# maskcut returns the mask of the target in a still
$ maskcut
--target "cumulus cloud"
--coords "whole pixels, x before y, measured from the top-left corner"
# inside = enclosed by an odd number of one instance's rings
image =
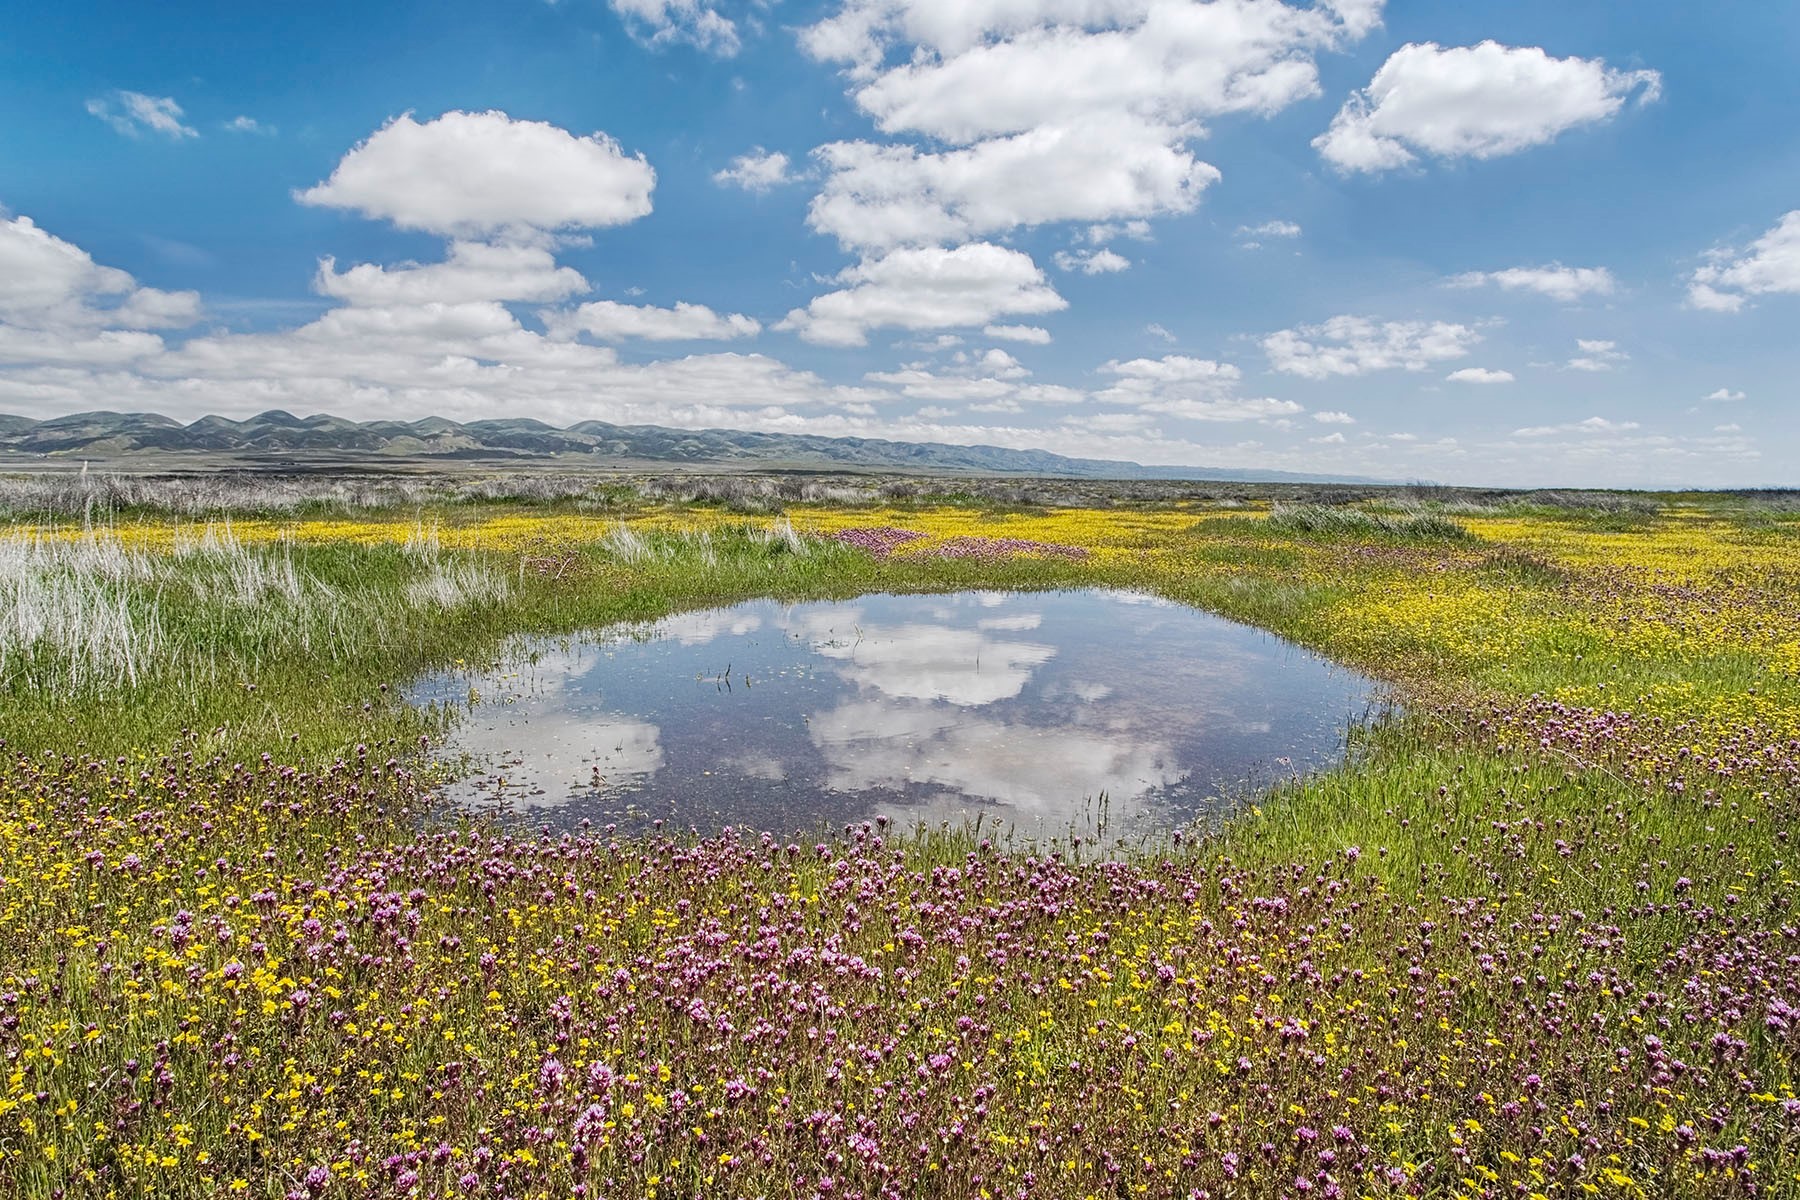
[[[172,97],[154,97],[133,91],[117,90],[106,96],[88,100],[85,106],[87,111],[124,135],[138,137],[147,132],[177,140],[199,137],[198,131],[183,122],[184,109]]]
[[[857,141],[830,143],[814,151],[826,180],[810,206],[808,223],[815,231],[836,237],[846,248],[880,248],[958,240],[1049,223],[1189,212],[1220,172],[1172,142],[1168,131],[1104,112],[947,151],[924,151],[909,145]]]
[[[983,328],[984,336],[995,339],[1039,345],[1051,344],[1052,336],[1048,330],[1037,326],[990,324]]]
[[[347,209],[390,221],[400,227],[465,238],[538,234],[627,223],[649,213],[656,174],[641,155],[627,155],[614,140],[601,132],[581,137],[548,123],[513,119],[503,112],[450,112],[421,124],[407,114],[395,118],[345,155],[328,180],[294,195],[303,204]]]
[[[599,301],[584,304],[569,312],[548,311],[542,315],[551,337],[570,338],[584,332],[605,341],[636,339],[658,341],[691,340],[727,340],[754,336],[762,330],[760,322],[742,314],[721,314],[703,305],[679,302],[670,308],[621,304],[613,301]]]
[[[0,220],[0,321],[35,330],[89,330],[104,327],[131,329],[178,328],[193,324],[200,316],[199,294],[191,291],[171,291],[139,286],[130,273],[95,263],[86,251],[43,230],[26,216]],[[97,344],[96,348],[145,345],[142,341],[115,338]]]
[[[704,0],[608,0],[610,8],[618,14],[635,37],[653,46],[680,43],[690,44],[707,53],[720,57],[732,57],[741,49],[741,37],[736,23]]]
[[[1590,339],[1577,339],[1578,354],[1566,362],[1566,369],[1588,372],[1603,372],[1613,370],[1618,364],[1629,360],[1630,355],[1619,349],[1616,342],[1610,340]]]
[[[1414,164],[1421,153],[1442,159],[1498,157],[1552,141],[1566,130],[1611,118],[1635,95],[1640,105],[1658,98],[1661,76],[1654,70],[1615,71],[1599,59],[1554,58],[1538,47],[1509,47],[1490,40],[1471,47],[1443,48],[1434,43],[1411,43],[1396,51],[1377,72],[1368,87],[1352,95],[1313,146],[1340,172],[1378,172]]]
[[[1237,227],[1237,236],[1241,238],[1276,238],[1291,239],[1300,237],[1303,229],[1297,223],[1283,220],[1273,220],[1254,226],[1245,225]]]
[[[1242,373],[1235,365],[1180,355],[1105,362],[1100,372],[1116,377],[1114,383],[1094,394],[1094,400],[1179,419],[1208,422],[1282,419],[1304,411],[1298,403],[1265,397],[1241,397],[1234,392]]]
[[[227,122],[223,123],[222,128],[229,132],[271,136],[276,135],[278,131],[275,126],[265,123],[246,115],[240,115]]]
[[[793,309],[776,328],[798,333],[806,341],[830,345],[864,345],[870,329],[890,327],[914,330],[983,326],[1000,316],[1040,314],[1059,310],[1067,306],[1029,256],[1019,251],[986,243],[972,243],[953,248],[925,247],[896,250],[878,258],[866,258],[835,277],[846,287],[814,298],[805,308]]]
[[[579,273],[556,266],[543,246],[456,242],[443,263],[389,267],[365,264],[341,272],[324,260],[314,284],[341,305],[298,327],[248,334],[212,332],[173,347],[148,329],[191,325],[200,313],[197,294],[141,287],[125,272],[95,263],[86,252],[20,217],[0,222],[0,393],[0,411],[65,412],[91,408],[148,409],[191,418],[208,412],[241,415],[273,407],[361,416],[484,418],[505,410],[566,422],[597,416],[630,423],[799,429],[822,414],[873,413],[872,402],[893,399],[892,393],[833,384],[754,353],[694,355],[641,364],[623,363],[614,349],[532,331],[505,306],[508,300],[554,300],[587,287]],[[690,305],[646,312],[602,305],[566,314],[568,323],[626,336],[665,337],[676,323],[683,337],[753,333],[755,322]]]
[[[1302,235],[1302,228],[1297,223],[1283,220],[1272,220],[1253,226],[1240,224],[1235,233],[1240,245],[1246,249],[1261,249],[1265,243],[1265,239],[1278,239],[1289,240],[1297,238]]]
[[[713,351],[628,363],[614,347],[535,331],[502,300],[429,300],[431,290],[383,283],[301,325],[248,334],[212,331],[172,346],[156,333],[115,323],[197,311],[197,297],[147,289],[19,218],[0,222],[0,411],[47,415],[97,409],[157,411],[188,419],[210,412],[239,417],[270,408],[396,419],[439,415],[468,421],[505,413],[565,424],[583,420],[998,446],[1162,464],[1214,464],[1423,477],[1454,463],[1480,461],[1484,478],[1530,485],[1567,479],[1606,485],[1651,482],[1740,484],[1760,454],[1756,440],[1726,429],[1691,439],[1610,431],[1588,424],[1564,438],[1539,435],[1471,446],[1433,437],[1334,439],[1342,421],[1320,412],[1322,444],[1269,445],[1253,437],[1183,436],[1183,421],[1200,430],[1293,430],[1300,406],[1276,399],[1238,396],[1242,377],[1228,364],[1176,355],[1104,363],[1094,391],[1042,383],[1005,350],[968,350],[940,365],[908,364],[887,380],[840,386],[761,354]],[[934,390],[969,398],[931,404],[910,395]],[[1022,413],[1018,421],[974,414]]]
[[[1533,291],[1564,303],[1575,302],[1588,295],[1612,295],[1617,283],[1607,268],[1570,268],[1558,263],[1539,267],[1517,267],[1491,272],[1467,272],[1450,278],[1451,286],[1473,288],[1488,285],[1497,286],[1506,291]]]
[[[963,402],[974,412],[1021,413],[1029,406],[1076,404],[1087,397],[1079,390],[1065,387],[1026,383],[1032,373],[1010,353],[994,347],[978,355],[960,351],[941,367],[931,367],[924,363],[912,363],[890,372],[871,372],[865,378],[871,382],[893,386],[910,399]]]
[[[1150,222],[1143,218],[1120,222],[1102,222],[1091,225],[1079,235],[1092,245],[1104,245],[1117,238],[1124,237],[1142,241],[1153,240],[1153,231]]]
[[[1470,367],[1454,371],[1446,376],[1446,381],[1475,384],[1497,384],[1515,382],[1515,376],[1507,370]]]
[[[1525,427],[1514,431],[1514,436],[1534,438],[1565,434],[1595,435],[1628,432],[1640,428],[1637,422],[1616,422],[1596,416],[1580,421],[1566,424]]]
[[[762,193],[795,180],[790,171],[790,159],[785,153],[766,151],[759,146],[748,153],[735,157],[729,166],[714,173],[711,179],[720,186],[735,186],[747,191]]]
[[[1751,296],[1800,293],[1800,209],[1786,213],[1777,224],[1742,251],[1718,250],[1709,255],[1710,261],[1692,273],[1687,302],[1694,308],[1733,313],[1742,309]]]
[[[1112,360],[1103,365],[1101,370],[1124,379],[1143,380],[1164,384],[1176,383],[1216,388],[1232,386],[1241,380],[1242,374],[1239,368],[1231,364],[1179,355],[1170,355],[1155,359],[1141,358],[1126,361]]]
[[[541,302],[555,301],[589,291],[588,281],[572,268],[557,266],[550,251],[543,246],[454,241],[444,262],[425,265],[409,263],[391,268],[365,263],[337,273],[334,258],[322,258],[313,286],[319,294],[362,306],[414,305],[431,302],[456,303],[486,300]]]
[[[1337,410],[1322,410],[1312,414],[1312,419],[1317,422],[1327,424],[1340,424],[1347,425],[1356,423],[1355,418],[1345,412]]]
[[[1317,381],[1335,376],[1355,376],[1386,369],[1424,370],[1434,363],[1466,356],[1482,336],[1470,326],[1445,322],[1402,321],[1378,322],[1363,317],[1337,316],[1321,324],[1278,331],[1263,338],[1262,345],[1273,369]]]
[[[1741,401],[1746,397],[1744,392],[1721,387],[1703,397],[1703,401],[1716,403]]]
[[[1270,0],[1045,0],[1028,4],[999,0],[845,0],[831,15],[802,31],[802,45],[815,59],[846,64],[853,99],[891,142],[840,142],[817,150],[825,181],[809,215],[812,227],[862,251],[990,237],[1018,227],[1065,221],[1089,222],[1096,246],[1119,230],[1147,232],[1146,218],[1191,211],[1220,173],[1190,149],[1208,119],[1230,113],[1271,114],[1318,91],[1315,56],[1359,38],[1378,22],[1381,0],[1337,0],[1305,7]]]
[[[1077,251],[1058,251],[1052,258],[1058,269],[1067,272],[1078,272],[1089,275],[1122,272],[1131,266],[1130,260],[1108,249]]]
[[[979,355],[960,351],[942,368],[914,362],[893,371],[868,373],[865,380],[898,388],[910,399],[965,403],[970,413],[1017,414],[1049,405],[1088,405],[1066,423],[1095,433],[1136,434],[1152,429],[1158,417],[1203,422],[1278,422],[1304,410],[1296,403],[1263,397],[1243,397],[1235,394],[1242,372],[1230,364],[1182,356],[1107,361],[1098,370],[1112,381],[1094,392],[1029,382],[1030,370],[1004,350],[991,349]],[[1095,403],[1130,409],[1124,413],[1094,412]]]
[[[859,85],[854,99],[887,132],[906,130],[961,143],[1063,121],[1104,107],[1180,123],[1231,112],[1271,113],[1318,92],[1313,54],[1359,37],[1373,26],[1380,5],[1296,7],[1270,0],[1218,0],[1212,4],[1155,0],[1046,0],[1042,3],[947,3],[943,0],[850,0],[837,14],[803,32],[803,46],[820,59],[851,63]],[[884,61],[893,50],[900,50],[903,64],[886,68]]]

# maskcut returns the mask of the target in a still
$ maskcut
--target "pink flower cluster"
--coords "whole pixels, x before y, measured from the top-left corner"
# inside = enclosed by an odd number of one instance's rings
[[[851,547],[862,549],[883,558],[905,544],[923,539],[926,535],[920,532],[894,527],[883,526],[879,527],[856,527],[843,529],[827,535],[829,539]]]
[[[948,539],[934,547],[913,552],[924,556],[948,559],[968,559],[980,561],[994,561],[1019,555],[1032,555],[1080,561],[1090,557],[1090,551],[1083,547],[1008,537],[959,536]]]
[[[849,527],[828,535],[830,539],[884,557],[900,553],[912,557],[973,560],[991,562],[1020,555],[1031,555],[1079,561],[1088,559],[1091,553],[1083,547],[1010,537],[956,536],[930,547],[915,545],[927,538],[926,534],[901,527]]]
[[[898,842],[876,821],[806,844],[766,834],[625,837],[608,828],[537,837],[417,823],[421,787],[400,764],[362,753],[321,770],[194,760],[14,759],[1,773],[0,1093],[15,1110],[0,1127],[0,1170],[31,1170],[21,1194],[219,1192],[232,1177],[297,1179],[300,1196],[345,1194],[359,1172],[378,1196],[755,1196],[1135,1197],[1587,1194],[1728,1195],[1778,1194],[1800,1153],[1800,934],[1793,887],[1747,815],[1719,814],[1703,853],[1647,834],[1640,805],[1693,807],[1667,791],[1611,804],[1581,801],[1560,763],[1505,765],[1481,785],[1459,772],[1434,786],[1443,819],[1409,834],[1404,862],[1381,846],[1298,860],[1233,861],[1204,842],[1122,862],[995,845],[972,833]],[[170,1174],[157,1162],[204,1149],[210,1160]],[[1792,795],[1765,811],[1786,824]]]

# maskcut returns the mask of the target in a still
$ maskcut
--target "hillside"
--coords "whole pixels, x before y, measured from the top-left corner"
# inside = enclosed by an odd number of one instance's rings
[[[1173,467],[1064,456],[1038,450],[723,430],[687,430],[648,425],[623,426],[588,420],[562,429],[533,419],[487,420],[462,423],[435,416],[415,421],[355,421],[323,414],[301,418],[277,409],[242,420],[207,415],[186,425],[156,413],[89,412],[42,420],[0,414],[0,455],[107,460],[153,459],[178,465],[226,456],[237,465],[300,466],[352,458],[372,460],[553,461],[561,466],[679,464],[705,467],[955,472],[1085,478],[1196,479],[1259,482],[1374,482],[1363,477],[1319,475],[1207,465]]]

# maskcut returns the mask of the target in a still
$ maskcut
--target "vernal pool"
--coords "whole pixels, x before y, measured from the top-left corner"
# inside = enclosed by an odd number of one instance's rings
[[[413,688],[411,700],[459,710],[441,753],[472,770],[447,790],[452,799],[475,806],[500,805],[535,822],[633,822],[657,818],[710,831],[725,825],[784,832],[890,816],[905,824],[987,812],[1001,824],[1047,831],[1175,827],[1220,807],[1222,799],[1336,762],[1344,752],[1347,730],[1380,704],[1377,683],[1260,630],[1143,594],[1091,591],[864,596],[852,601],[790,604],[766,600],[597,632],[579,639],[517,639],[492,670],[445,672]]]

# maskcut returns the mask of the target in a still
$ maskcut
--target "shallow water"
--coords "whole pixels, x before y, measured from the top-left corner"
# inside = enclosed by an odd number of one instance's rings
[[[1138,593],[1094,591],[866,596],[847,602],[788,604],[765,600],[567,639],[517,639],[493,671],[442,673],[411,689],[414,704],[445,704],[461,713],[440,754],[476,768],[448,790],[451,799],[473,806],[499,806],[535,823],[630,822],[660,818],[706,830],[727,824],[788,833],[887,815],[906,825],[985,812],[1024,831],[1146,832],[1183,825],[1258,787],[1341,759],[1347,729],[1380,705],[1376,683],[1260,630]]]

